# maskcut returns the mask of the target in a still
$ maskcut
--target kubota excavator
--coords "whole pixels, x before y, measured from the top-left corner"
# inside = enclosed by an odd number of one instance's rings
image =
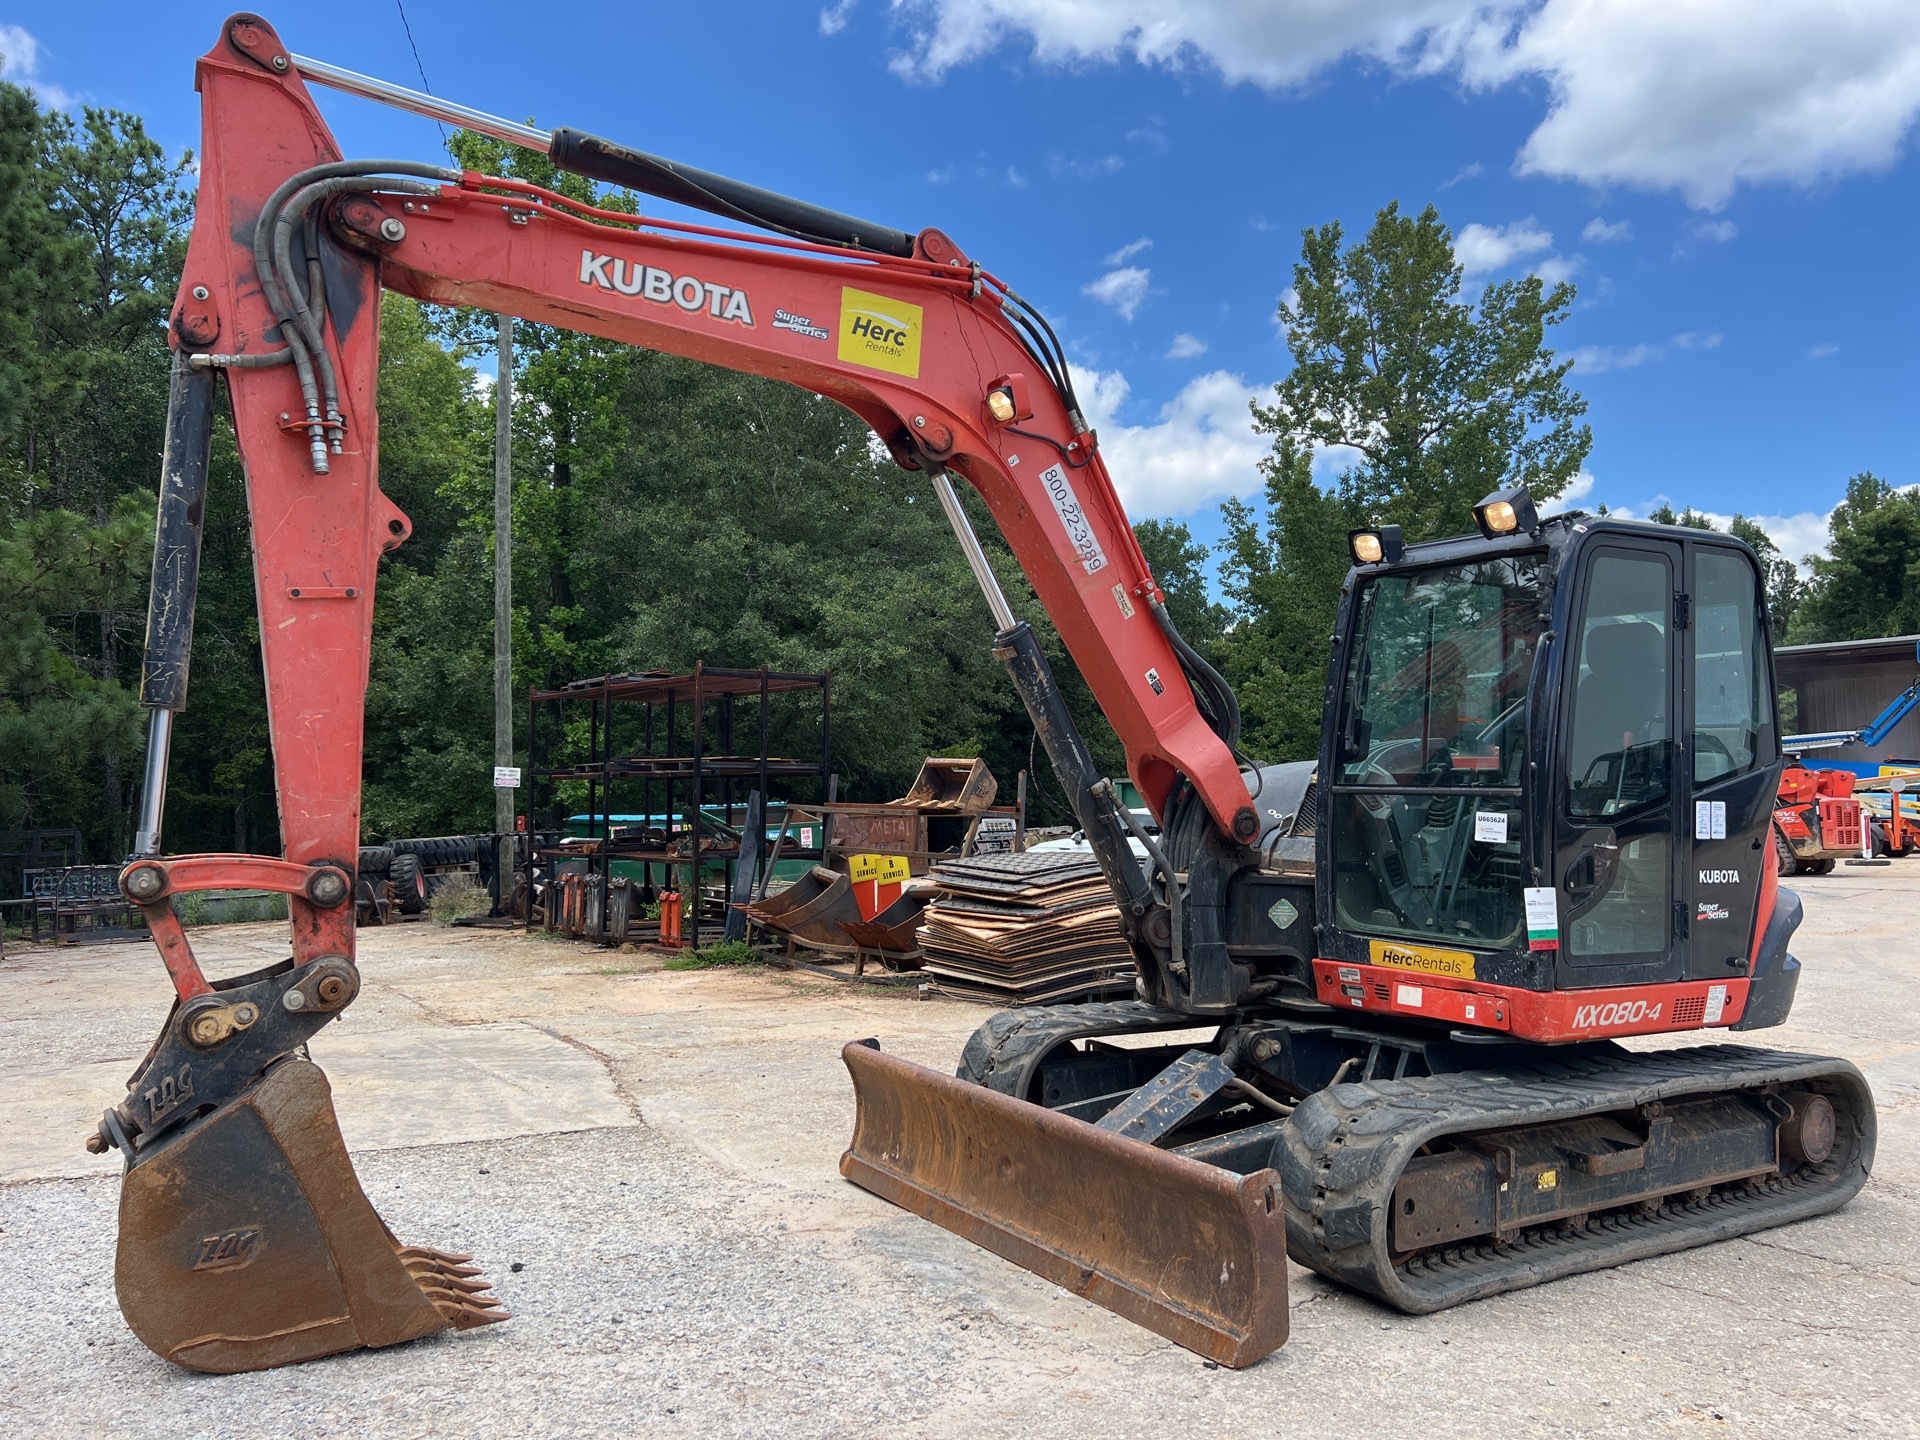
[[[1114,491],[1054,334],[1034,309],[939,231],[877,226],[568,130],[537,131],[297,56],[259,16],[239,14],[198,64],[204,140],[196,217],[172,326],[174,362],[142,692],[153,719],[138,845],[120,884],[146,917],[178,996],[159,1038],[89,1147],[125,1156],[116,1282],[124,1316],[151,1349],[199,1371],[252,1370],[505,1318],[467,1258],[396,1242],[360,1191],[308,1040],[355,999],[354,918],[363,704],[377,563],[409,526],[377,487],[379,290],[516,315],[790,381],[842,403],[869,423],[902,466],[927,474],[998,622],[997,646],[1106,875],[1139,964],[1138,1001],[996,1015],[968,1042],[955,1078],[849,1044],[859,1119],[841,1170],[857,1182],[1224,1364],[1247,1365],[1286,1339],[1286,1256],[1414,1313],[1822,1213],[1858,1191],[1874,1152],[1873,1099],[1846,1061],[1725,1045],[1631,1054],[1614,1037],[1766,1027],[1786,1018],[1799,972],[1787,949],[1800,907],[1776,882],[1767,827],[1780,762],[1761,587],[1750,552],[1727,536],[1572,515],[1542,519],[1519,487],[1488,497],[1468,538],[1407,545],[1390,526],[1357,533],[1330,664],[1318,765],[1242,766],[1233,692],[1176,633]],[[171,716],[183,706],[216,376],[224,374],[246,475],[284,857],[163,855],[160,832]],[[596,208],[527,183],[407,161],[343,161],[306,88],[314,81],[538,149],[563,169],[755,226],[753,234]],[[979,492],[1100,703],[1160,829],[1147,833],[1096,770],[1030,630],[1011,612],[949,483],[956,473]],[[237,885],[289,895],[292,956],[246,976],[207,980],[171,907],[174,895]]]

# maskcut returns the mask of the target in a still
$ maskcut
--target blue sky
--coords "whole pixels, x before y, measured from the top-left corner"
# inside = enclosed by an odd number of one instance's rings
[[[1260,485],[1245,401],[1285,373],[1287,356],[1273,317],[1306,227],[1337,219],[1357,235],[1383,203],[1438,204],[1477,283],[1533,269],[1574,280],[1581,298],[1554,343],[1573,355],[1595,434],[1583,499],[1641,513],[1660,502],[1760,516],[1794,556],[1819,546],[1847,475],[1864,468],[1912,484],[1920,282],[1913,237],[1920,193],[1910,127],[1920,106],[1920,5],[1914,1],[1534,0],[1506,5],[1459,0],[862,0],[797,3],[511,5],[408,0],[407,13],[431,89],[487,111],[576,127],[908,229],[937,224],[1048,312],[1081,370],[1121,492],[1135,516],[1170,515],[1216,537],[1218,501]],[[192,61],[214,41],[229,5],[173,2],[0,9],[5,72],[53,101],[138,111],[170,148],[197,143]],[[420,77],[394,0],[266,10],[292,50],[414,86]],[[346,154],[430,158],[440,139],[432,123],[319,91]]]

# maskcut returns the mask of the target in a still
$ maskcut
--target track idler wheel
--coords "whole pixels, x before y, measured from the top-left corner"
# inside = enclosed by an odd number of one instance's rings
[[[305,1059],[281,1060],[230,1101],[146,1150],[124,1177],[115,1282],[123,1314],[138,1337],[156,1353],[188,1369],[220,1373],[265,1369],[358,1348],[387,1346],[450,1328],[471,1328],[509,1318],[467,1257],[397,1244],[362,1191],[343,1143],[323,1072]]]
[[[1790,1112],[1778,1127],[1780,1162],[1818,1165],[1826,1161],[1834,1150],[1837,1126],[1833,1105],[1825,1095],[1809,1091],[1798,1091],[1783,1096]]]

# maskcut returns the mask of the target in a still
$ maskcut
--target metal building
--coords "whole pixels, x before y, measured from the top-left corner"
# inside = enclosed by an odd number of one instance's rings
[[[1919,635],[1781,647],[1775,653],[1776,682],[1782,696],[1783,724],[1787,732],[1803,734],[1856,729],[1867,725],[1920,674],[1916,651]],[[1920,709],[1903,719],[1877,748],[1857,743],[1820,751],[1821,758],[1863,762],[1920,760]],[[1787,696],[1794,697],[1798,712],[1787,709]]]

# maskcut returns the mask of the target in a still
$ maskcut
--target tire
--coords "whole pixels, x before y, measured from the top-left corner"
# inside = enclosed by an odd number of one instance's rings
[[[358,852],[357,867],[361,874],[375,876],[388,874],[393,858],[393,852],[385,846],[360,847]]]
[[[419,858],[412,854],[398,854],[393,857],[389,874],[397,906],[401,913],[410,915],[421,913],[427,906],[427,893]]]
[[[1829,875],[1834,870],[1836,861],[1832,858],[1827,858],[1816,861],[1806,862],[1802,865],[1806,874],[1817,876]]]
[[[1776,852],[1779,862],[1779,874],[1783,877],[1794,876],[1802,872],[1802,864],[1781,832],[1775,826],[1773,834]]]

